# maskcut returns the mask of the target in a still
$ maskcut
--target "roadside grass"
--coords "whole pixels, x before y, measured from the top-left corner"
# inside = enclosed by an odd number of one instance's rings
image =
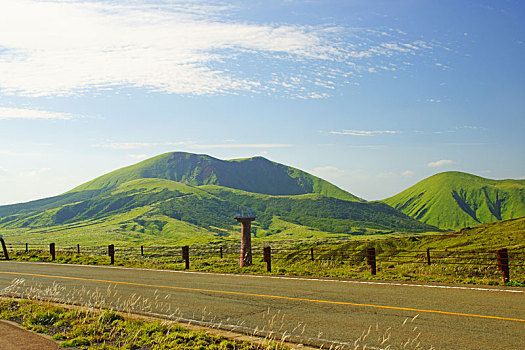
[[[511,264],[525,265],[525,217],[463,229],[458,232],[445,235],[428,234],[405,237],[387,237],[354,241],[278,242],[267,242],[272,248],[272,273],[266,272],[266,265],[262,260],[262,253],[254,253],[253,266],[241,269],[238,265],[238,256],[230,253],[220,258],[217,252],[212,255],[200,255],[190,247],[190,269],[196,271],[229,273],[261,274],[341,278],[458,283],[468,284],[503,285],[501,273],[495,264],[495,249],[506,248],[517,255],[511,256]],[[178,249],[154,248],[145,247],[145,256],[140,256],[140,248],[116,247],[115,265],[132,267],[179,270],[185,269]],[[96,255],[86,255],[69,252],[57,252],[56,263],[62,263],[96,265],[110,265],[110,260],[101,249]],[[19,250],[10,256],[13,260],[28,261],[51,261],[49,253],[30,249],[29,254]],[[525,286],[525,266],[511,266],[509,286]],[[370,247],[374,247],[378,256],[377,275],[371,275],[370,270],[366,263],[366,249]],[[456,265],[443,263],[455,260],[445,260],[462,256],[454,251],[471,252],[493,252],[478,258],[466,258]],[[426,249],[430,249],[434,260],[430,266],[425,263]],[[315,254],[315,260],[311,262],[309,252],[313,247]],[[418,252],[406,257],[406,251]],[[479,265],[486,261],[491,265]]]
[[[129,317],[113,311],[105,310],[93,310],[82,308],[67,308],[54,305],[48,302],[42,302],[26,300],[2,299],[0,303],[0,318],[18,323],[27,329],[40,333],[48,334],[54,339],[60,342],[60,347],[68,348],[97,349],[111,350],[116,349],[206,349],[222,350],[239,349],[287,349],[283,345],[269,342],[264,345],[253,344],[245,341],[234,341],[221,336],[208,334],[204,332],[188,330],[170,321],[147,321]]]
[[[431,346],[421,344],[425,342],[415,322],[419,315],[406,318],[402,324],[386,328],[377,324],[364,329],[359,336],[346,342],[332,342],[320,339],[302,338],[307,326],[304,322],[294,325],[285,320],[286,315],[280,311],[267,309],[261,316],[260,325],[247,333],[248,329],[240,325],[229,328],[230,332],[247,334],[248,338],[232,340],[219,334],[212,329],[224,329],[223,323],[206,310],[202,310],[202,321],[192,320],[192,324],[201,324],[198,328],[188,329],[183,323],[189,324],[179,310],[170,310],[165,300],[169,295],[163,297],[155,291],[154,297],[146,298],[133,294],[126,298],[115,298],[117,289],[110,287],[106,289],[67,288],[58,284],[45,285],[22,279],[15,279],[9,286],[0,291],[0,319],[8,320],[19,324],[29,330],[50,336],[64,348],[113,350],[120,349],[134,349],[155,350],[162,349],[263,350],[285,350],[290,348],[304,348],[303,345],[294,346],[289,341],[304,343],[313,341],[319,349],[389,349],[396,348],[408,350],[435,349]],[[156,311],[155,318],[143,317],[148,312]],[[204,332],[202,326],[209,330]]]

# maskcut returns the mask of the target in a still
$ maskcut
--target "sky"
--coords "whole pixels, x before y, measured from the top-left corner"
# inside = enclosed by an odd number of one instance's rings
[[[525,179],[525,2],[500,0],[400,0],[396,1],[334,0],[189,1],[159,0],[0,0],[0,204],[23,202],[59,194],[103,174],[165,152],[178,151],[206,154],[222,159],[260,156],[313,173],[366,200],[385,199],[438,172],[456,170],[494,179]]]

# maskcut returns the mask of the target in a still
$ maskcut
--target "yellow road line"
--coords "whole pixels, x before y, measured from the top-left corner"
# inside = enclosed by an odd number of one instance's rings
[[[5,274],[29,276],[61,279],[96,282],[144,287],[155,288],[161,288],[178,290],[202,292],[225,294],[246,296],[277,299],[296,301],[341,305],[367,307],[385,309],[419,312],[470,317],[502,320],[518,322],[525,322],[525,319],[522,319],[503,317],[472,314],[443,311],[389,306],[347,302],[322,300],[302,298],[271,295],[242,292],[205,289],[183,287],[145,284],[141,283],[115,281],[74,277],[38,274],[15,272],[8,272],[0,271],[0,274]]]

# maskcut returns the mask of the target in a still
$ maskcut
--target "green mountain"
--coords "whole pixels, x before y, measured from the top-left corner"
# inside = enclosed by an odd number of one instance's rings
[[[0,233],[36,240],[53,240],[122,241],[155,241],[189,239],[203,242],[236,235],[239,231],[233,215],[249,208],[254,209],[258,216],[254,229],[257,238],[286,239],[338,236],[352,234],[431,231],[437,228],[416,221],[383,203],[365,201],[321,179],[300,170],[276,163],[260,157],[227,161],[216,159],[208,156],[184,153],[167,153],[115,171],[88,182],[62,195],[31,202],[0,207]]]
[[[262,157],[231,160],[220,160],[207,155],[203,155],[180,152],[173,152],[160,155],[106,174],[77,187],[62,195],[19,204],[0,206],[0,217],[38,210],[50,209],[59,206],[89,199],[111,190],[128,181],[145,178],[154,178],[171,180],[192,186],[209,185],[217,185],[257,193],[273,195],[294,195],[312,193],[316,193],[345,200],[364,201],[357,197],[324,180],[297,169],[270,161]]]
[[[340,199],[362,201],[361,199],[345,191],[326,181],[300,170],[268,160],[262,157],[230,160],[220,160],[207,155],[178,152],[164,154],[148,159],[137,164],[120,169],[95,179],[72,190],[71,192],[108,190],[128,181],[143,178],[157,178],[170,180],[183,183],[191,186],[210,185],[215,185],[257,193],[272,195],[294,195],[312,193],[317,193]]]
[[[400,193],[382,201],[385,203],[422,222],[444,229],[454,229],[525,216],[525,180],[492,180],[461,172],[444,172],[429,177]]]

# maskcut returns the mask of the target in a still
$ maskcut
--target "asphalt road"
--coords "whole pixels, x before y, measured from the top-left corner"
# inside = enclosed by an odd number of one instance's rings
[[[22,293],[92,306],[103,305],[118,309],[149,314],[169,315],[173,318],[205,322],[223,328],[233,327],[245,331],[269,331],[301,338],[311,343],[328,341],[352,344],[356,341],[378,349],[388,347],[399,348],[408,342],[407,350],[413,348],[419,342],[423,348],[448,349],[525,349],[525,288],[456,286],[362,281],[344,281],[233,275],[204,273],[52,264],[46,263],[25,263],[1,261],[0,266],[0,289],[4,292]]]

